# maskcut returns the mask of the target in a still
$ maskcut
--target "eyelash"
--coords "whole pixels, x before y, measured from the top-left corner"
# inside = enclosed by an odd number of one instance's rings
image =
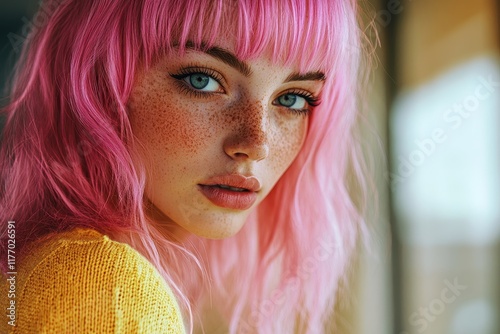
[[[286,91],[279,96],[288,95],[295,95],[305,99],[305,100],[310,108],[298,109],[288,108],[292,113],[299,114],[304,116],[308,114],[308,113],[312,111],[310,110],[320,105],[322,100],[318,97],[309,92],[296,89],[291,89],[293,90]]]
[[[219,83],[219,85],[223,86],[224,78],[215,70],[209,68],[194,66],[190,66],[180,70],[179,74],[169,73],[170,76],[178,80],[177,83],[182,91],[194,97],[205,97],[221,93],[199,91],[192,88],[186,83],[185,83],[183,79],[190,75],[201,73],[211,77]],[[280,96],[287,95],[295,95],[304,98],[310,108],[299,109],[295,109],[282,106],[281,107],[287,108],[290,112],[304,116],[308,114],[313,109],[321,104],[321,99],[309,92],[296,89],[292,89],[281,94]]]
[[[182,91],[190,95],[198,98],[201,97],[206,97],[209,95],[219,94],[221,93],[211,92],[199,91],[192,88],[185,82],[182,80],[188,76],[200,73],[209,76],[218,82],[221,87],[223,87],[224,78],[216,71],[209,68],[193,66],[188,66],[190,67],[182,68],[178,74],[170,73],[170,76],[178,80],[177,83]]]

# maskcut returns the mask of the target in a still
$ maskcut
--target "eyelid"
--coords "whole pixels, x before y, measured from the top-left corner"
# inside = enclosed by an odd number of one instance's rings
[[[211,77],[217,81],[221,86],[226,86],[227,82],[223,75],[219,72],[209,67],[204,66],[192,65],[188,65],[188,66],[181,68],[178,73],[169,73],[173,78],[180,79],[190,75],[198,73],[202,73]]]
[[[308,105],[312,107],[316,107],[321,104],[321,100],[320,97],[307,90],[306,90],[294,88],[285,91],[279,94],[277,98],[281,96],[289,94],[291,95],[295,95],[299,96],[303,98],[307,101]]]

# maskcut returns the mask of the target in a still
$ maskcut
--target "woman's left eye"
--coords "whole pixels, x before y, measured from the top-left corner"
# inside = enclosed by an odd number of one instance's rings
[[[287,108],[295,112],[301,113],[305,113],[309,112],[311,108],[319,105],[320,103],[319,98],[315,97],[310,93],[302,92],[288,92],[280,96],[275,100],[273,102],[274,105],[282,106]]]
[[[217,80],[206,74],[202,73],[193,73],[181,79],[188,84],[194,89],[200,91],[213,92],[217,92],[221,90],[221,86]]]
[[[295,94],[286,94],[279,97],[278,96],[277,102],[281,105],[288,108],[295,109],[305,109],[307,104],[307,100],[303,97]]]

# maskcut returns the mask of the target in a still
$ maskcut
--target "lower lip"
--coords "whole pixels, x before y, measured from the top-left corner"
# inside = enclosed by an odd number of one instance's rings
[[[215,186],[199,185],[200,191],[214,204],[220,207],[231,209],[242,210],[246,210],[250,208],[255,202],[257,198],[256,192],[248,191],[242,192],[238,192],[227,189],[225,189]]]

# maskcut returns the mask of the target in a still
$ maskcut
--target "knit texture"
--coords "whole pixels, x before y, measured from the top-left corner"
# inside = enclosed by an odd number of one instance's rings
[[[4,315],[0,325],[0,333],[149,333],[185,333],[179,307],[171,290],[155,268],[141,255],[127,244],[112,241],[108,237],[90,229],[77,228],[70,231],[58,234],[42,242],[36,242],[27,255],[17,264],[16,287],[16,327],[7,324],[9,319]],[[2,297],[4,314],[8,304],[6,279],[2,279]]]

